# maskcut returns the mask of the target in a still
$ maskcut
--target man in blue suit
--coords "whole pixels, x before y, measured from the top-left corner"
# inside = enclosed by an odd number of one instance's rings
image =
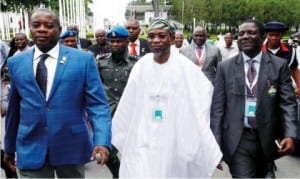
[[[32,178],[54,178],[56,172],[56,176],[60,178],[84,178],[84,164],[96,158],[97,154],[101,154],[101,158],[97,161],[100,165],[104,165],[107,160],[111,143],[111,119],[106,97],[96,66],[94,58],[91,54],[64,46],[58,42],[61,31],[61,27],[58,17],[51,11],[47,9],[38,9],[31,17],[30,29],[32,37],[35,43],[35,47],[21,54],[14,56],[8,60],[9,72],[11,83],[10,99],[5,127],[6,131],[5,138],[5,163],[14,169],[15,153],[17,160],[16,167],[18,168],[21,177]],[[86,121],[86,113],[91,121],[93,132],[93,139],[90,135]]]

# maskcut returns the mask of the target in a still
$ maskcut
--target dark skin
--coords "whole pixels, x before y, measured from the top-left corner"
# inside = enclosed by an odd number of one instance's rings
[[[14,40],[15,38],[15,43],[18,49],[21,51],[27,46],[27,42],[28,42],[26,35],[22,33],[18,34],[16,34]]]
[[[140,27],[139,22],[135,20],[130,20],[125,24],[125,28],[128,30],[129,33],[129,37],[128,38],[130,42],[135,42],[136,40],[139,36],[141,30]]]
[[[42,52],[46,53],[55,46],[58,42],[61,31],[61,28],[58,17],[51,11],[46,9],[42,9],[37,11],[31,16],[30,30],[32,38],[38,49],[39,48]],[[108,159],[109,152],[107,148],[104,146],[95,146],[93,151],[91,155],[91,160],[94,160],[97,153],[101,153],[101,160],[97,162],[102,166],[105,164]],[[10,167],[12,171],[16,171],[15,158],[15,157],[14,153],[5,153],[4,156],[4,161],[6,165]]]
[[[193,34],[193,37],[192,37],[195,44],[199,45],[197,46],[201,46],[205,43],[207,35],[207,34],[205,29],[201,27],[197,27]]]
[[[37,47],[43,52],[46,53],[56,45],[59,39],[59,36],[61,32],[61,27],[57,18],[54,14],[42,11],[38,11],[32,15],[30,26],[30,30],[32,38]]]
[[[62,40],[62,42],[63,44],[70,47],[75,48],[77,48],[77,37],[75,36],[70,36],[65,38]]]
[[[105,30],[101,29],[98,29],[95,33],[96,41],[99,46],[104,45],[105,45],[106,41],[106,34]]]
[[[232,44],[233,40],[233,35],[231,33],[227,33],[224,35],[224,39],[226,46],[226,48],[230,48]]]
[[[263,34],[259,34],[259,28],[253,23],[249,22],[247,23],[243,23],[240,27],[238,35],[238,45],[241,51],[251,58],[255,57],[256,56],[261,52],[261,48],[263,41]],[[289,137],[285,137],[280,141],[281,149],[278,149],[278,153],[282,155],[290,154],[290,153],[294,152],[295,148],[295,143],[293,138]],[[217,167],[218,169],[223,170],[223,169],[222,161]]]
[[[151,49],[154,55],[154,59],[157,63],[161,64],[165,63],[169,59],[170,53],[170,47],[172,44],[174,40],[174,35],[171,35],[169,31],[161,29],[152,29],[154,30],[150,30],[148,34],[148,42]]]
[[[123,58],[126,51],[127,50],[128,42],[127,38],[110,38],[109,40],[109,44],[113,57],[112,59],[117,61],[115,62],[118,62]]]
[[[281,40],[283,36],[283,32],[273,31],[271,31],[267,33],[267,41],[268,39],[267,45],[269,49],[275,49],[279,48],[281,44]],[[296,96],[300,96],[300,70],[297,68],[293,69],[292,68],[291,73],[292,77],[295,82],[296,86],[295,92]]]
[[[263,37],[260,33],[259,35],[259,30],[257,26],[253,23],[245,23],[240,26],[240,28],[238,36],[238,44],[241,51],[242,51],[248,56],[252,58],[256,56],[261,52],[261,48],[263,41]],[[278,152],[283,155],[289,154],[295,151],[295,143],[293,138],[289,137],[285,137],[280,141],[280,145],[283,147],[280,149],[278,149]]]
[[[176,34],[175,37],[175,42],[174,40],[175,45],[177,48],[181,48],[183,43],[184,38],[183,35],[184,34]]]

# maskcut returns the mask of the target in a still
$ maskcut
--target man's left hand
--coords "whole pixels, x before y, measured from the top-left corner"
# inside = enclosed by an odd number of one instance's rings
[[[100,160],[97,160],[98,164],[102,166],[107,162],[109,154],[109,150],[104,146],[96,146],[93,151],[91,158],[91,160],[92,160],[96,159],[96,155],[99,155],[99,153],[101,157]]]
[[[294,152],[295,150],[295,143],[294,139],[290,137],[287,137],[283,139],[280,142],[280,144],[282,148],[278,150],[279,153],[283,155],[290,154]]]
[[[300,88],[296,88],[295,91],[296,96],[299,97],[300,97]]]

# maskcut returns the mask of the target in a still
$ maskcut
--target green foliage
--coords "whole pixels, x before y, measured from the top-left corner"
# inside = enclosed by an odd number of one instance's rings
[[[191,26],[193,23],[193,18],[196,18],[198,25],[202,25],[207,27],[211,31],[222,31],[221,24],[225,25],[225,31],[231,30],[239,25],[242,21],[254,18],[264,23],[270,21],[280,21],[285,23],[289,26],[295,26],[297,27],[300,22],[300,0],[172,0],[171,2],[173,6],[170,13],[174,19],[187,25]]]

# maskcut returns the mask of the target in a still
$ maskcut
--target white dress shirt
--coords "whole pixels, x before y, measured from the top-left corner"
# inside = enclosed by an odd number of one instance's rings
[[[57,64],[57,62],[59,55],[59,43],[57,43],[52,49],[47,52],[47,54],[50,56],[45,60],[45,64],[47,68],[47,74],[48,72],[47,79],[47,83],[46,100],[47,100],[49,96],[51,88],[52,88],[54,78]],[[40,55],[45,54],[36,47],[38,46],[34,46],[34,50],[33,65],[34,74],[36,77],[36,73],[37,65],[40,59]]]

